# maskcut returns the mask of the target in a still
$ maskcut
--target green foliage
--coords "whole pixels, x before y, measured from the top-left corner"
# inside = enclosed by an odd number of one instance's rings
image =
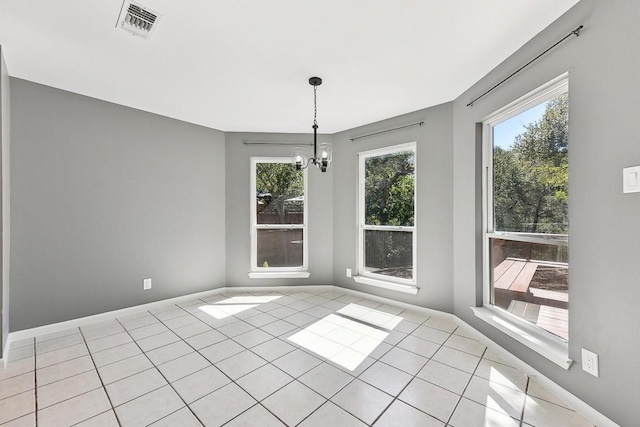
[[[275,195],[282,195],[288,197],[295,197],[303,194],[304,189],[303,172],[296,170],[294,166],[288,163],[256,163],[256,190]]]
[[[256,163],[256,189],[258,193],[270,193],[270,197],[261,199],[262,204],[259,204],[258,213],[267,209],[271,209],[279,214],[282,223],[285,215],[285,201],[292,198],[304,195],[304,178],[303,171],[296,170],[294,166],[288,163]]]
[[[368,158],[365,162],[365,216],[366,224],[374,225],[414,226],[415,155],[411,152],[401,152],[392,154]],[[395,231],[366,231],[365,246],[365,258],[367,267],[376,269],[376,273],[399,277],[412,278],[412,236],[411,232]]]
[[[547,103],[545,111],[541,119],[525,126],[525,132],[516,137],[511,149],[507,150],[499,147],[494,147],[494,217],[496,230],[500,231],[567,234],[568,230],[567,218],[568,212],[568,95],[565,94]]]
[[[365,163],[365,215],[366,223],[372,225],[385,225],[412,226],[414,222],[414,216],[415,156],[413,152],[403,152],[394,154],[368,158]]]

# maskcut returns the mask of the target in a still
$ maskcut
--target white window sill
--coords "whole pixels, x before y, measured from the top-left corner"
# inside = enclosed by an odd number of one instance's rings
[[[483,307],[470,307],[477,317],[548,359],[567,371],[571,366],[574,361],[568,357],[568,343],[560,338],[553,335],[543,330],[536,326],[512,317],[500,312],[499,310],[487,306]]]
[[[407,285],[376,279],[371,278],[364,276],[357,275],[353,277],[354,281],[358,283],[363,284],[369,285],[386,289],[412,294],[414,295],[418,293],[419,288],[414,285]]]
[[[306,271],[295,271],[291,272],[283,271],[277,272],[251,272],[248,274],[249,278],[254,279],[305,279],[310,277],[310,272]]]

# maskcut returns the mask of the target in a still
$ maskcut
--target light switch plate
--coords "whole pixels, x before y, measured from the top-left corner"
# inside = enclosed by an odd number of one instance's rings
[[[631,167],[623,168],[623,192],[625,193],[640,192],[640,166]]]
[[[150,278],[146,278],[148,279],[143,279],[143,290],[150,290],[152,287],[152,279]]]

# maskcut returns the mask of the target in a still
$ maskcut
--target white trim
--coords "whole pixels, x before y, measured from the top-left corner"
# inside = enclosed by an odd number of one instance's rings
[[[382,225],[369,225],[365,224],[361,227],[365,230],[380,231],[399,231],[414,232],[416,227],[412,226],[404,226]]]
[[[559,238],[557,234],[549,235],[541,233],[537,236],[533,236],[532,233],[517,233],[495,232],[487,232],[486,234],[489,239],[506,240],[521,242],[534,243],[552,246],[561,246],[568,247],[568,235],[563,235],[563,239]]]
[[[3,351],[2,358],[0,358],[0,370],[6,369],[8,361],[9,349],[11,344],[13,340],[12,333],[7,334],[7,339],[4,346]]]
[[[481,120],[484,124],[492,127],[513,117],[542,103],[557,97],[564,93],[568,92],[569,80],[569,73],[566,72],[515,100]]]
[[[277,273],[282,276],[272,278],[283,278],[294,277],[289,275],[281,275],[289,272],[305,273],[308,268],[308,228],[307,224],[308,218],[308,174],[306,168],[302,170],[303,176],[303,193],[304,197],[303,210],[303,224],[257,224],[256,200],[256,165],[259,163],[280,163],[287,164],[291,162],[290,157],[251,157],[250,178],[250,244],[251,248],[249,272],[249,278],[266,278],[262,274],[266,273],[270,274]],[[303,261],[301,266],[283,267],[270,267],[266,268],[257,266],[257,230],[262,229],[279,229],[283,230],[302,229],[303,234],[302,241]],[[302,275],[296,276],[296,278],[309,278],[308,272],[306,276]]]
[[[488,306],[486,307],[471,307],[472,311],[477,317],[521,343],[566,370],[570,368],[573,362],[568,356],[568,343],[541,328],[502,313],[498,309]]]
[[[419,289],[416,285],[408,285],[387,281],[372,278],[361,275],[357,275],[352,278],[357,283],[369,285],[382,288],[416,295],[418,293]]]
[[[416,141],[404,143],[368,150],[358,152],[358,156],[367,157],[373,157],[377,156],[390,154],[394,154],[407,151],[414,151],[416,147]]]
[[[358,152],[358,203],[356,212],[358,229],[357,254],[357,274],[353,279],[357,282],[413,294],[417,293],[418,289],[416,285],[418,272],[417,259],[417,193],[417,142],[411,142]],[[365,210],[365,184],[364,180],[365,170],[365,162],[367,158],[412,151],[414,155],[414,226],[395,226],[385,225],[377,226],[365,224],[364,214]],[[412,279],[394,278],[366,271],[364,256],[364,230],[383,231],[400,231],[412,233]]]
[[[507,362],[533,380],[546,390],[563,402],[586,418],[595,425],[599,427],[620,427],[620,426],[571,393],[560,386],[528,364],[523,361],[477,330],[458,317],[454,316],[455,322],[471,335],[495,352]]]
[[[302,285],[294,287],[302,290],[313,290],[338,291],[357,296],[385,304],[389,304],[409,310],[417,311],[430,316],[437,316],[455,322],[477,339],[496,352],[515,367],[531,378],[548,391],[599,427],[620,427],[620,426],[524,362],[453,314],[397,301],[387,298],[333,285]],[[225,287],[203,292],[183,296],[85,317],[68,321],[29,329],[10,333],[7,340],[7,349],[11,342],[34,337],[45,334],[123,316],[175,303],[212,295],[239,292],[262,292],[279,291],[290,292],[293,288],[289,286],[271,286],[267,287]],[[6,362],[7,358],[7,352],[2,359]]]
[[[304,224],[284,224],[286,225],[278,224],[257,224],[253,226],[257,229],[304,229]]]
[[[432,316],[439,316],[447,320],[454,321],[457,319],[453,314],[415,305],[398,301],[388,298],[382,297],[351,289],[333,285],[329,285],[334,289],[331,290],[339,290],[343,292],[385,304],[393,305],[409,310],[417,311]]]
[[[289,279],[294,278],[298,279],[303,278],[305,279],[310,277],[310,272],[306,271],[293,271],[287,270],[289,271],[257,272],[252,272],[248,273],[249,278],[254,279]]]
[[[569,82],[567,72],[512,102],[483,119],[482,146],[482,219],[483,223],[482,252],[483,299],[484,307],[472,307],[474,314],[484,321],[515,339],[565,369],[569,369],[572,361],[568,356],[568,346],[567,341],[555,336],[542,328],[504,311],[492,304],[491,265],[491,252],[490,245],[491,239],[511,240],[557,246],[568,246],[568,236],[561,240],[557,234],[544,235],[544,234],[496,232],[494,228],[493,208],[493,127],[535,106],[568,92]]]
[[[308,290],[317,291],[333,291],[337,289],[343,289],[332,285],[281,285],[277,286],[252,286],[230,287],[221,288],[223,293],[246,292],[276,292],[281,291],[289,294],[294,289],[299,288],[300,292],[303,292]]]

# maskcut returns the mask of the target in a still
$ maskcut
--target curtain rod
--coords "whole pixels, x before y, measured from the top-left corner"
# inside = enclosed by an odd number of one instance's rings
[[[246,145],[268,145],[301,146],[309,146],[313,145],[313,143],[305,142],[279,142],[261,141],[257,141],[243,140],[243,144]]]
[[[385,130],[373,133],[363,135],[351,138],[350,137],[350,141],[355,141],[355,140],[364,138],[372,136],[389,132],[406,128],[416,126],[421,126],[424,124],[424,120],[419,122],[414,123],[407,125],[398,127]]]
[[[580,35],[580,31],[585,27],[581,24],[579,27],[572,31],[564,37],[551,46],[531,60],[498,83],[485,92],[468,103],[466,107],[471,107],[479,100],[500,86],[510,79],[544,55],[561,43],[573,35],[577,37]]]

